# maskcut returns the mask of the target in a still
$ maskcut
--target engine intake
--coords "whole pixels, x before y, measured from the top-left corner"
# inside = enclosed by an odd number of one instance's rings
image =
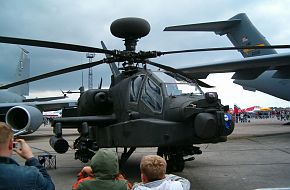
[[[109,97],[108,90],[106,89],[92,89],[87,91],[86,91],[82,94],[81,95],[78,101],[78,109],[81,116],[104,115],[113,114],[113,104]]]
[[[13,135],[28,134],[35,132],[39,127],[40,127],[43,122],[43,116],[39,109],[36,108],[32,106],[24,105],[22,106],[16,106],[9,109],[6,115],[5,120],[7,124],[11,126],[15,134]]]

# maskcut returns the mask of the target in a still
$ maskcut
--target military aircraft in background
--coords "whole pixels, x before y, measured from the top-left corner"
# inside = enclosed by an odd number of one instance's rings
[[[24,84],[4,90],[0,90],[0,121],[6,122],[8,124],[12,127],[15,136],[20,135],[32,133],[40,127],[43,122],[43,118],[42,111],[58,110],[64,107],[71,107],[76,106],[76,101],[67,100],[63,100],[59,101],[57,100],[66,98],[66,94],[60,96],[28,99],[24,97],[29,95],[29,87],[28,83]],[[21,48],[21,53],[19,63],[17,64],[15,76],[16,80],[21,80],[29,77],[30,71],[30,62],[27,50]]]
[[[179,69],[180,70],[198,79],[206,78],[211,73],[235,72],[232,78],[236,80],[232,82],[242,86],[245,90],[253,91],[257,90],[282,99],[290,101],[290,61],[289,57],[290,53],[282,53],[278,54],[274,49],[253,49],[250,48],[246,49],[239,49],[239,51],[245,59],[241,60],[242,59],[212,63],[201,64]],[[212,31],[219,35],[227,35],[227,36],[235,47],[248,46],[271,46],[265,38],[256,28],[249,19],[246,14],[241,13],[225,21],[212,22],[204,23],[183,25],[166,27],[163,31]]]

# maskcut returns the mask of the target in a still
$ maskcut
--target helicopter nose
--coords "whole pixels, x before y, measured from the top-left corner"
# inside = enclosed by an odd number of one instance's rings
[[[207,113],[199,113],[195,118],[194,124],[195,128],[195,132],[198,137],[202,139],[210,139],[214,137],[217,133],[218,128],[217,127],[217,122],[216,118],[213,114]]]

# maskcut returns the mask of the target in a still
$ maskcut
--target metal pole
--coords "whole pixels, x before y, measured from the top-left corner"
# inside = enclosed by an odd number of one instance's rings
[[[93,72],[92,68],[89,68],[88,79],[88,89],[92,89],[93,87]],[[96,55],[93,53],[88,53],[87,52],[86,57],[89,58],[89,63],[93,62],[92,61],[92,58]]]

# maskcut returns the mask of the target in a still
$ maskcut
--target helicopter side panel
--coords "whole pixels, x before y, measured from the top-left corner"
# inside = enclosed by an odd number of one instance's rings
[[[187,145],[207,143],[214,143],[226,141],[225,137],[218,136],[208,139],[204,139],[198,138],[195,134],[194,128],[190,122],[186,123],[168,121],[156,119],[137,119],[128,121],[105,127],[94,127],[93,130],[94,138],[98,147],[151,147],[172,146]]]
[[[123,80],[116,85],[112,87],[111,87],[109,91],[111,95],[111,99],[113,100],[114,113],[115,113],[117,117],[116,118],[120,121],[125,121],[129,119],[128,112],[129,93],[129,85],[130,81],[129,78]]]
[[[184,144],[190,144],[193,134],[193,130],[191,125],[185,125],[181,123],[177,122],[173,122],[156,119],[138,119],[120,123],[111,126],[105,127],[101,133],[105,133],[108,139],[104,139],[103,135],[99,139],[97,136],[96,140],[100,143],[96,143],[101,147],[130,147],[134,144],[135,147],[150,147],[163,146]],[[98,141],[102,137],[103,142]]]

